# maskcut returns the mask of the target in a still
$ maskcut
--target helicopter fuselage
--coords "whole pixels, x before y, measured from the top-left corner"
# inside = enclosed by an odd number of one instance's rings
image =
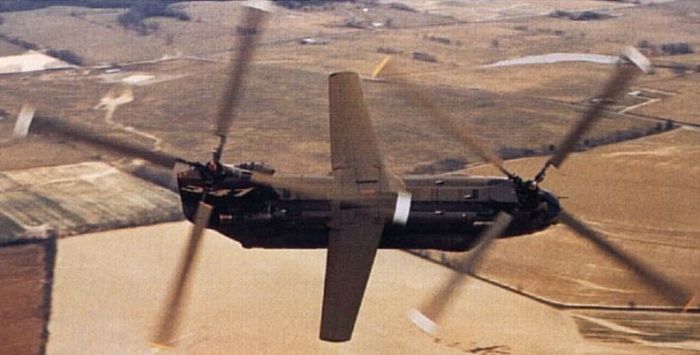
[[[408,219],[406,225],[397,225],[387,218],[379,248],[397,249],[431,249],[461,251],[470,249],[481,231],[490,225],[500,211],[506,211],[516,218],[502,237],[512,237],[543,229],[552,223],[558,209],[558,202],[548,191],[539,190],[534,205],[524,206],[513,181],[500,177],[480,177],[460,175],[411,175],[403,177],[408,191],[412,196]],[[237,177],[226,177],[207,187],[196,169],[178,174],[178,181],[184,214],[187,219],[193,220],[197,205],[202,199],[202,194],[207,191],[206,202],[214,207],[209,227],[249,248],[327,248],[329,231],[333,228],[333,208],[353,208],[328,198],[320,198],[295,191],[259,185]],[[319,189],[333,190],[334,184],[333,176],[314,176],[286,175],[275,177],[299,185],[314,186]]]

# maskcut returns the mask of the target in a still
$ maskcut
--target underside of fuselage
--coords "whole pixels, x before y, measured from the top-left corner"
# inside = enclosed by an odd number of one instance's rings
[[[514,215],[515,219],[503,237],[513,237],[541,229],[547,226],[546,211],[537,208],[526,213],[518,212],[519,201],[512,181],[499,177],[441,176],[404,176],[406,187],[412,195],[409,217],[406,225],[397,225],[387,218],[379,248],[393,249],[429,249],[463,251],[471,248],[480,232],[490,225],[499,211],[505,211]],[[207,193],[206,202],[214,207],[209,227],[239,242],[246,248],[327,248],[328,237],[333,225],[333,208],[354,208],[334,201],[283,189],[273,189],[236,178],[227,178],[216,183]],[[178,179],[185,217],[192,221],[197,205],[205,189],[198,173],[192,170],[179,174]],[[329,176],[281,176],[288,181],[296,181],[315,186],[333,188],[333,178]]]

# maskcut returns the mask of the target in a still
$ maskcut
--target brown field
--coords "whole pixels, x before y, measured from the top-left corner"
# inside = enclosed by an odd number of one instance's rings
[[[700,51],[700,1],[685,0],[647,6],[604,1],[544,1],[510,0],[482,1],[467,7],[456,1],[401,1],[426,13],[405,12],[380,6],[364,12],[361,4],[345,4],[309,11],[277,9],[265,30],[224,156],[227,161],[264,160],[283,172],[325,174],[329,167],[327,75],[338,70],[354,70],[367,77],[383,56],[378,47],[396,50],[392,63],[453,117],[500,152],[529,149],[536,151],[558,142],[610,74],[612,67],[587,63],[565,63],[486,69],[477,67],[500,60],[553,52],[618,53],[623,46],[647,40],[655,44],[686,41]],[[209,232],[191,303],[176,351],[184,353],[272,352],[353,353],[511,353],[515,354],[596,353],[690,353],[698,350],[694,327],[698,316],[634,312],[560,311],[479,281],[469,282],[445,323],[445,333],[439,338],[429,338],[410,325],[403,315],[452,271],[405,253],[387,250],[379,255],[352,343],[328,345],[317,340],[325,252],[246,250],[216,234]],[[135,101],[118,108],[113,119],[163,140],[162,149],[192,159],[207,159],[216,140],[211,133],[227,61],[234,43],[239,7],[226,2],[196,2],[178,5],[193,17],[188,23],[164,18],[148,19],[160,25],[155,33],[143,37],[119,27],[115,17],[125,11],[58,7],[2,15],[1,33],[54,49],[70,49],[83,58],[86,68],[0,77],[0,107],[15,117],[24,101],[36,104],[40,116],[59,117],[86,125],[102,133],[152,146],[155,142],[113,129],[104,122],[104,112],[93,107],[127,75],[154,74],[157,83],[133,87]],[[602,147],[571,156],[562,171],[551,171],[543,186],[560,195],[566,208],[609,235],[617,243],[692,288],[699,284],[698,270],[700,134],[684,129]],[[106,232],[60,240],[48,353],[147,353],[146,341],[178,254],[187,223]],[[664,306],[663,300],[561,225],[537,234],[498,242],[479,275],[557,302],[578,304]],[[473,162],[477,159],[404,97],[394,84],[364,81],[365,96],[389,164],[400,173],[451,157]],[[659,69],[655,74],[639,78],[630,90],[662,90],[661,100],[622,115],[607,115],[588,136],[589,140],[627,132],[657,133],[655,117],[700,124],[698,74]],[[114,161],[121,158],[55,137],[35,136],[23,142],[8,139],[15,119],[0,120],[0,171],[96,160]],[[581,22],[541,16],[555,10],[604,9],[615,18]],[[528,158],[507,162],[514,171],[530,178],[543,163],[545,158]],[[651,55],[654,63],[700,65],[700,53],[680,56]],[[391,28],[360,29],[343,26],[349,20],[392,22]],[[103,63],[133,63],[112,74],[91,66]],[[410,59],[414,51],[436,55],[436,64]],[[20,53],[17,47],[0,41],[0,56]],[[162,62],[132,64],[162,58],[165,54],[195,57]],[[328,40],[326,45],[300,45],[297,40],[307,37]],[[469,169],[470,174],[494,173],[485,166]],[[627,97],[623,105],[635,105],[639,100]],[[450,40],[447,45],[429,37]]]
[[[699,173],[700,153],[700,133],[694,130],[678,130],[668,133],[604,147],[571,156],[561,170],[551,170],[543,186],[563,198],[562,203],[565,208],[607,235],[611,241],[683,285],[692,292],[698,293],[700,256],[697,240],[700,235],[700,215],[696,206],[700,198],[700,183],[695,177]],[[498,241],[477,274],[497,283],[559,304],[578,306],[659,307],[670,306],[663,299],[641,283],[629,270],[614,262],[563,226],[559,225],[529,236]],[[643,349],[698,351],[698,314],[671,313],[570,311],[583,335],[591,340],[608,343],[636,343]],[[506,167],[524,176],[533,176],[544,163],[542,158],[510,160]],[[468,169],[468,173],[498,175],[495,169],[484,166]],[[432,252],[431,257],[438,261],[446,257],[442,253]],[[689,306],[700,309],[700,301],[696,298]],[[448,260],[460,254],[446,253]]]
[[[403,3],[417,10],[440,14],[464,21],[474,22],[499,20],[546,15],[555,10],[579,11],[590,10],[607,10],[625,7],[630,5],[622,2],[606,2],[585,0],[581,1],[568,1],[546,0],[528,3],[520,1],[506,0],[487,1],[464,4],[454,1],[440,1],[430,0],[426,1],[414,0],[404,0]]]
[[[624,246],[625,250],[639,256],[696,292],[699,284],[700,250],[696,241],[700,234],[700,219],[696,205],[700,197],[700,183],[696,178],[700,161],[700,133],[689,130],[679,130],[668,133],[600,148],[571,156],[561,171],[552,170],[542,186],[566,198],[561,202],[565,208],[607,234],[614,243]],[[565,226],[557,226],[527,238],[516,238],[498,243],[483,270],[483,275],[538,295],[565,303],[624,305],[632,302],[638,305],[665,305],[652,291],[641,286],[628,271],[594,251],[593,247],[573,234]],[[507,166],[525,176],[532,176],[543,163],[543,158],[511,160]],[[491,168],[483,167],[469,170],[473,174],[495,173]],[[530,251],[529,255],[523,255],[522,249]]]
[[[636,112],[642,114],[654,116],[672,118],[669,116],[673,115],[673,119],[697,125],[700,124],[700,93],[700,88],[697,84],[700,76],[696,73],[683,76],[671,81],[664,80],[660,80],[648,83],[643,87],[646,87],[671,93],[670,97],[665,98],[660,102],[639,108]]]
[[[538,149],[556,143],[573,118],[581,114],[574,109],[541,99],[582,103],[597,93],[612,69],[601,65],[575,63],[477,70],[476,66],[507,58],[557,51],[576,51],[615,54],[625,45],[648,39],[656,43],[682,40],[700,46],[693,24],[700,9],[688,0],[650,7],[626,7],[615,10],[616,18],[601,21],[579,22],[545,17],[517,18],[485,23],[455,23],[444,25],[372,31],[337,26],[346,18],[363,15],[358,6],[338,5],[333,10],[305,12],[277,9],[265,34],[238,121],[233,126],[228,156],[238,159],[265,159],[286,171],[326,172],[328,164],[327,133],[326,75],[336,70],[354,70],[368,75],[383,56],[376,48],[389,47],[403,51],[394,60],[399,68],[427,90],[456,119],[466,123],[498,149]],[[154,18],[162,27],[153,35],[141,36],[117,26],[116,17],[122,10],[55,7],[6,15],[0,31],[46,47],[75,50],[88,64],[156,59],[168,54],[204,56],[223,61],[234,42],[233,32],[239,8],[225,3],[198,3],[184,7],[194,18],[188,22]],[[181,78],[135,88],[136,101],[120,108],[115,118],[164,139],[165,148],[191,158],[204,159],[213,143],[208,130],[217,105],[224,65],[185,60],[127,68],[122,75],[144,73],[173,76]],[[473,158],[412,106],[396,96],[395,87],[385,84],[365,83],[366,96],[390,161],[399,172],[449,157]],[[82,70],[3,77],[0,106],[14,115],[23,101],[35,102],[40,113],[83,122],[100,129],[104,112],[93,110],[100,97],[115,85],[103,80],[101,70]],[[656,75],[640,79],[633,89],[647,87],[677,91],[678,95],[639,109],[641,113],[695,122],[694,104],[698,94],[692,84],[694,76],[678,77],[662,69]],[[91,155],[62,143],[64,160],[49,153],[44,160],[33,157],[19,163],[0,159],[1,169],[75,162]],[[620,118],[601,123],[591,137],[609,136],[624,130],[648,131],[655,123]],[[425,63],[409,59],[412,51],[422,51],[436,55],[439,63]],[[329,45],[301,46],[294,39],[308,36],[328,39]],[[564,4],[570,9],[622,6],[590,1]],[[492,5],[497,8],[528,9],[521,1],[502,1]],[[43,152],[43,143],[16,146],[16,150]],[[676,57],[654,57],[657,61],[684,60],[692,63],[696,55]],[[366,16],[390,17],[386,11],[398,11],[374,7]],[[454,46],[427,40],[426,35],[452,39]],[[0,131],[5,136],[13,123],[0,121]],[[548,10],[552,2],[537,5]],[[172,37],[172,44],[165,45],[167,37]],[[637,25],[642,20],[650,26]],[[274,154],[282,149],[286,155]]]
[[[612,69],[600,65],[573,63],[479,70],[476,66],[518,56],[556,51],[586,51],[615,54],[624,45],[647,39],[655,43],[683,40],[697,46],[700,42],[690,26],[699,10],[689,1],[640,8],[619,4],[585,1],[566,5],[575,10],[606,7],[621,7],[613,11],[617,17],[602,21],[579,22],[545,17],[506,16],[499,21],[484,23],[455,23],[439,26],[427,22],[410,29],[400,23],[392,30],[369,31],[338,26],[348,17],[375,20],[397,17],[396,10],[377,7],[364,14],[357,5],[339,5],[330,10],[305,12],[277,9],[267,28],[248,87],[227,155],[242,159],[263,157],[283,170],[325,172],[328,165],[325,74],[339,70],[354,70],[367,75],[383,56],[376,48],[389,47],[403,52],[393,60],[445,108],[497,148],[538,149],[556,142],[579,112],[549,99],[580,103],[595,95]],[[0,32],[51,48],[75,50],[88,64],[145,60],[178,53],[227,60],[225,50],[233,46],[238,7],[223,3],[180,5],[194,17],[190,22],[154,18],[162,27],[153,35],[141,36],[117,26],[116,16],[124,11],[57,7],[11,14],[0,28]],[[215,112],[225,66],[185,60],[154,65],[129,67],[122,75],[144,73],[168,75],[181,78],[136,88],[136,101],[117,110],[117,119],[164,139],[166,149],[202,160],[213,144],[207,130]],[[396,97],[395,87],[384,84],[366,83],[366,96],[390,161],[398,171],[410,171],[415,166],[450,157],[474,158],[423,117],[423,113]],[[100,127],[103,112],[91,109],[114,84],[105,81],[100,70],[6,76],[0,106],[14,115],[23,101],[35,102],[41,114],[58,116]],[[667,100],[641,108],[640,113],[665,116],[695,122],[693,76],[677,79],[667,70],[661,70],[655,75],[641,79],[633,88],[686,88]],[[591,136],[600,137],[628,130],[646,131],[655,124],[631,119],[605,120]],[[502,9],[555,9],[553,2],[502,1],[471,10]],[[436,55],[439,63],[424,63],[409,59],[412,51],[422,51]],[[306,36],[330,39],[329,45],[301,46],[294,40]],[[67,150],[66,163],[86,158],[85,151]],[[287,157],[276,154],[280,149],[289,152],[303,161],[290,164]],[[451,46],[426,39],[431,36],[452,40]],[[0,160],[0,168],[29,166]],[[0,122],[0,133],[9,132],[11,121]],[[36,165],[63,163],[59,160],[45,159]],[[15,149],[41,152],[31,144]],[[690,55],[680,59],[692,61],[698,56]],[[268,138],[264,147],[259,144],[262,136]],[[415,24],[413,17],[405,23]],[[634,26],[635,31],[623,30]]]
[[[0,41],[0,53],[2,56],[6,56],[22,54],[24,50],[14,45],[4,41]]]
[[[10,238],[3,230],[0,236],[0,282],[2,286],[0,290],[0,316],[3,320],[0,324],[0,352],[4,354],[36,354],[41,353],[46,349],[47,333],[51,309],[51,288],[56,248],[55,235],[49,238],[25,238],[21,240]]]
[[[281,251],[247,250],[216,233],[205,234],[200,267],[196,274],[189,304],[175,352],[191,354],[234,353],[417,353],[453,354],[475,352],[491,347],[505,354],[596,353],[608,353],[620,345],[600,346],[585,342],[577,332],[573,319],[558,311],[477,281],[469,284],[446,320],[443,334],[437,339],[423,334],[406,319],[404,314],[450,274],[450,270],[399,251],[379,251],[353,340],[342,344],[323,343],[317,340],[325,258],[325,251]],[[49,354],[71,353],[78,349],[84,353],[146,353],[150,350],[147,342],[189,225],[183,222],[80,236],[60,241],[54,287],[54,297]]]
[[[297,69],[284,69],[272,64],[261,64],[254,68],[248,86],[253,94],[246,94],[232,128],[225,156],[235,160],[263,159],[277,167],[281,171],[299,173],[327,173],[329,158],[326,74]],[[176,61],[158,65],[141,65],[122,76],[144,73],[174,79],[133,88],[136,100],[119,108],[114,116],[116,120],[163,139],[163,149],[193,159],[205,159],[215,143],[210,131],[222,85],[224,65]],[[496,149],[522,149],[541,150],[559,140],[561,135],[581,113],[581,108],[510,93],[496,93],[472,89],[461,89],[445,86],[426,87],[437,104],[444,108],[455,120],[475,129],[474,133],[490,143]],[[367,104],[373,116],[388,159],[397,171],[410,171],[413,167],[447,158],[466,158],[469,162],[476,159],[417,107],[404,99],[395,84],[364,82],[364,90]],[[12,76],[0,83],[0,87],[17,88],[0,101],[14,115],[19,109],[18,100],[32,101],[39,108],[38,115],[59,117],[87,125],[101,132],[129,139],[134,138],[117,131],[109,132],[104,120],[104,112],[93,108],[114,85],[105,82],[103,73],[54,72],[22,76]],[[60,158],[53,155],[8,155],[0,164],[3,169],[58,164],[99,156],[80,149],[75,143],[58,141],[69,153]],[[654,123],[627,117],[603,119],[589,135],[592,139],[609,137],[620,131],[647,132],[655,127]],[[16,151],[40,152],[47,141],[35,138],[29,141],[10,145]],[[9,136],[13,121],[0,122],[0,131]],[[153,141],[143,140],[143,145],[152,146]]]

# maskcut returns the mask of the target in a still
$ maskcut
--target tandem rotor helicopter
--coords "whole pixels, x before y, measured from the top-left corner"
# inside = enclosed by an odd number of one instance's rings
[[[231,63],[228,81],[221,101],[214,134],[220,138],[211,160],[205,163],[195,162],[100,135],[74,124],[43,117],[18,119],[15,132],[22,136],[30,130],[59,135],[171,169],[178,163],[188,165],[187,169],[176,175],[184,216],[194,224],[152,343],[168,346],[172,344],[203,231],[213,229],[249,248],[328,248],[320,330],[320,340],[335,342],[350,341],[374,260],[378,248],[469,251],[457,266],[464,271],[473,271],[494,239],[521,235],[544,229],[559,221],[592,242],[609,256],[626,265],[671,303],[684,305],[692,297],[688,290],[659,273],[642,261],[616,247],[600,234],[566,211],[554,194],[540,187],[550,166],[560,167],[587,130],[602,114],[606,106],[620,94],[637,74],[650,70],[649,61],[633,48],[626,50],[600,96],[564,138],[554,154],[533,179],[524,179],[506,169],[499,157],[469,135],[465,129],[454,124],[439,107],[434,106],[417,88],[410,90],[413,100],[460,138],[464,145],[503,173],[503,177],[454,175],[446,176],[397,176],[384,163],[368,111],[364,104],[359,75],[351,72],[334,73],[329,76],[329,112],[332,173],[328,176],[297,176],[276,174],[271,167],[255,161],[230,166],[222,162],[222,153],[251,59],[266,12],[246,6],[242,21],[237,54]],[[464,274],[456,272],[434,297],[408,315],[424,331],[435,333],[439,321]]]

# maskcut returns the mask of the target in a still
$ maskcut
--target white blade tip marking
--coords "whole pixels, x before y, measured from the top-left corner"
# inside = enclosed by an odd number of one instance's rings
[[[410,309],[407,315],[410,320],[419,328],[423,331],[435,337],[439,329],[439,325],[434,322],[417,309]]]
[[[271,1],[261,0],[252,0],[247,2],[244,6],[246,7],[265,12],[272,12],[273,8],[273,5]]]
[[[13,136],[23,138],[27,136],[36,110],[36,108],[30,105],[24,105],[21,109],[14,128]]]
[[[652,69],[652,65],[648,58],[645,56],[635,48],[631,46],[629,46],[624,49],[623,53],[623,57],[631,62],[635,65],[646,74],[650,73]]]
[[[393,223],[400,225],[406,225],[407,221],[409,217],[411,203],[411,199],[412,195],[407,192],[399,192],[397,197],[395,210],[393,218]]]

